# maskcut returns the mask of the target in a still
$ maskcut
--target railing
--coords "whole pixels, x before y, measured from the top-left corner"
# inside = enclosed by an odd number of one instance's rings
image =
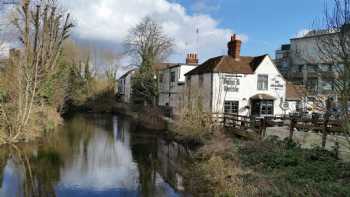
[[[282,126],[288,126],[290,131],[290,135],[292,138],[295,128],[298,131],[317,132],[321,132],[325,135],[338,135],[344,133],[342,122],[339,120],[331,119],[325,120],[323,119],[295,117],[279,116],[257,117],[249,116],[244,116],[236,114],[220,113],[211,113],[213,124],[221,126],[225,128],[230,128],[237,129],[241,131],[245,131],[252,130],[257,134],[261,136],[265,136],[267,127]]]
[[[250,130],[254,131],[259,134],[262,135],[265,133],[267,125],[266,119],[264,118],[260,118],[245,116],[240,115],[236,114],[222,113],[212,113],[212,119],[214,124],[222,126],[226,128],[233,128],[238,129],[243,131],[246,130]]]

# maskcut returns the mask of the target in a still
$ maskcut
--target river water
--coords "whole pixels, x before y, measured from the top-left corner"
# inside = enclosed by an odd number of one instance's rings
[[[65,120],[65,124],[43,142],[29,145],[2,147],[0,151],[0,197],[45,196],[80,197],[91,196],[117,196],[126,197],[131,196],[158,197],[167,196],[171,197],[188,196],[185,191],[184,180],[181,171],[186,160],[187,150],[176,143],[167,141],[161,138],[159,134],[145,130],[139,127],[132,121],[124,117],[111,115],[98,115],[76,115]]]

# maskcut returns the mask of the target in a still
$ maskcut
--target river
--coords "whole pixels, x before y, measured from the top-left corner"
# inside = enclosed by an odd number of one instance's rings
[[[126,197],[131,196],[158,197],[167,196],[171,197],[184,196],[190,196],[185,192],[184,181],[181,170],[186,163],[187,153],[186,149],[174,142],[164,140],[159,133],[144,130],[126,117],[111,115],[91,114],[87,115],[80,114],[66,119],[64,125],[40,143],[4,147],[0,148],[0,197],[45,196],[82,197],[89,196],[96,197],[119,196]]]

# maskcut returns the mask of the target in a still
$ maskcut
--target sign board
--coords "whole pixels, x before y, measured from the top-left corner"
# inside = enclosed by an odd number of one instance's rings
[[[280,81],[276,79],[271,80],[273,81],[271,85],[270,86],[272,89],[277,90],[282,90],[284,87],[283,83]]]
[[[226,74],[226,76],[225,74],[223,78],[224,84],[224,90],[227,92],[238,92],[239,90],[240,80],[239,76],[240,78],[241,76],[233,74]]]
[[[283,109],[288,109],[289,107],[289,103],[287,102],[283,102],[282,105]]]

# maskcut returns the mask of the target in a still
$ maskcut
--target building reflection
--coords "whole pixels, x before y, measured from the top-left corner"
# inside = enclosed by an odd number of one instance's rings
[[[0,152],[0,181],[1,185],[0,196],[102,196],[184,196],[181,172],[181,167],[185,150],[181,146],[161,140],[156,134],[135,127],[132,121],[125,118],[108,115],[92,115],[90,116],[77,116],[67,121],[63,129],[42,145],[11,147],[7,150]]]

